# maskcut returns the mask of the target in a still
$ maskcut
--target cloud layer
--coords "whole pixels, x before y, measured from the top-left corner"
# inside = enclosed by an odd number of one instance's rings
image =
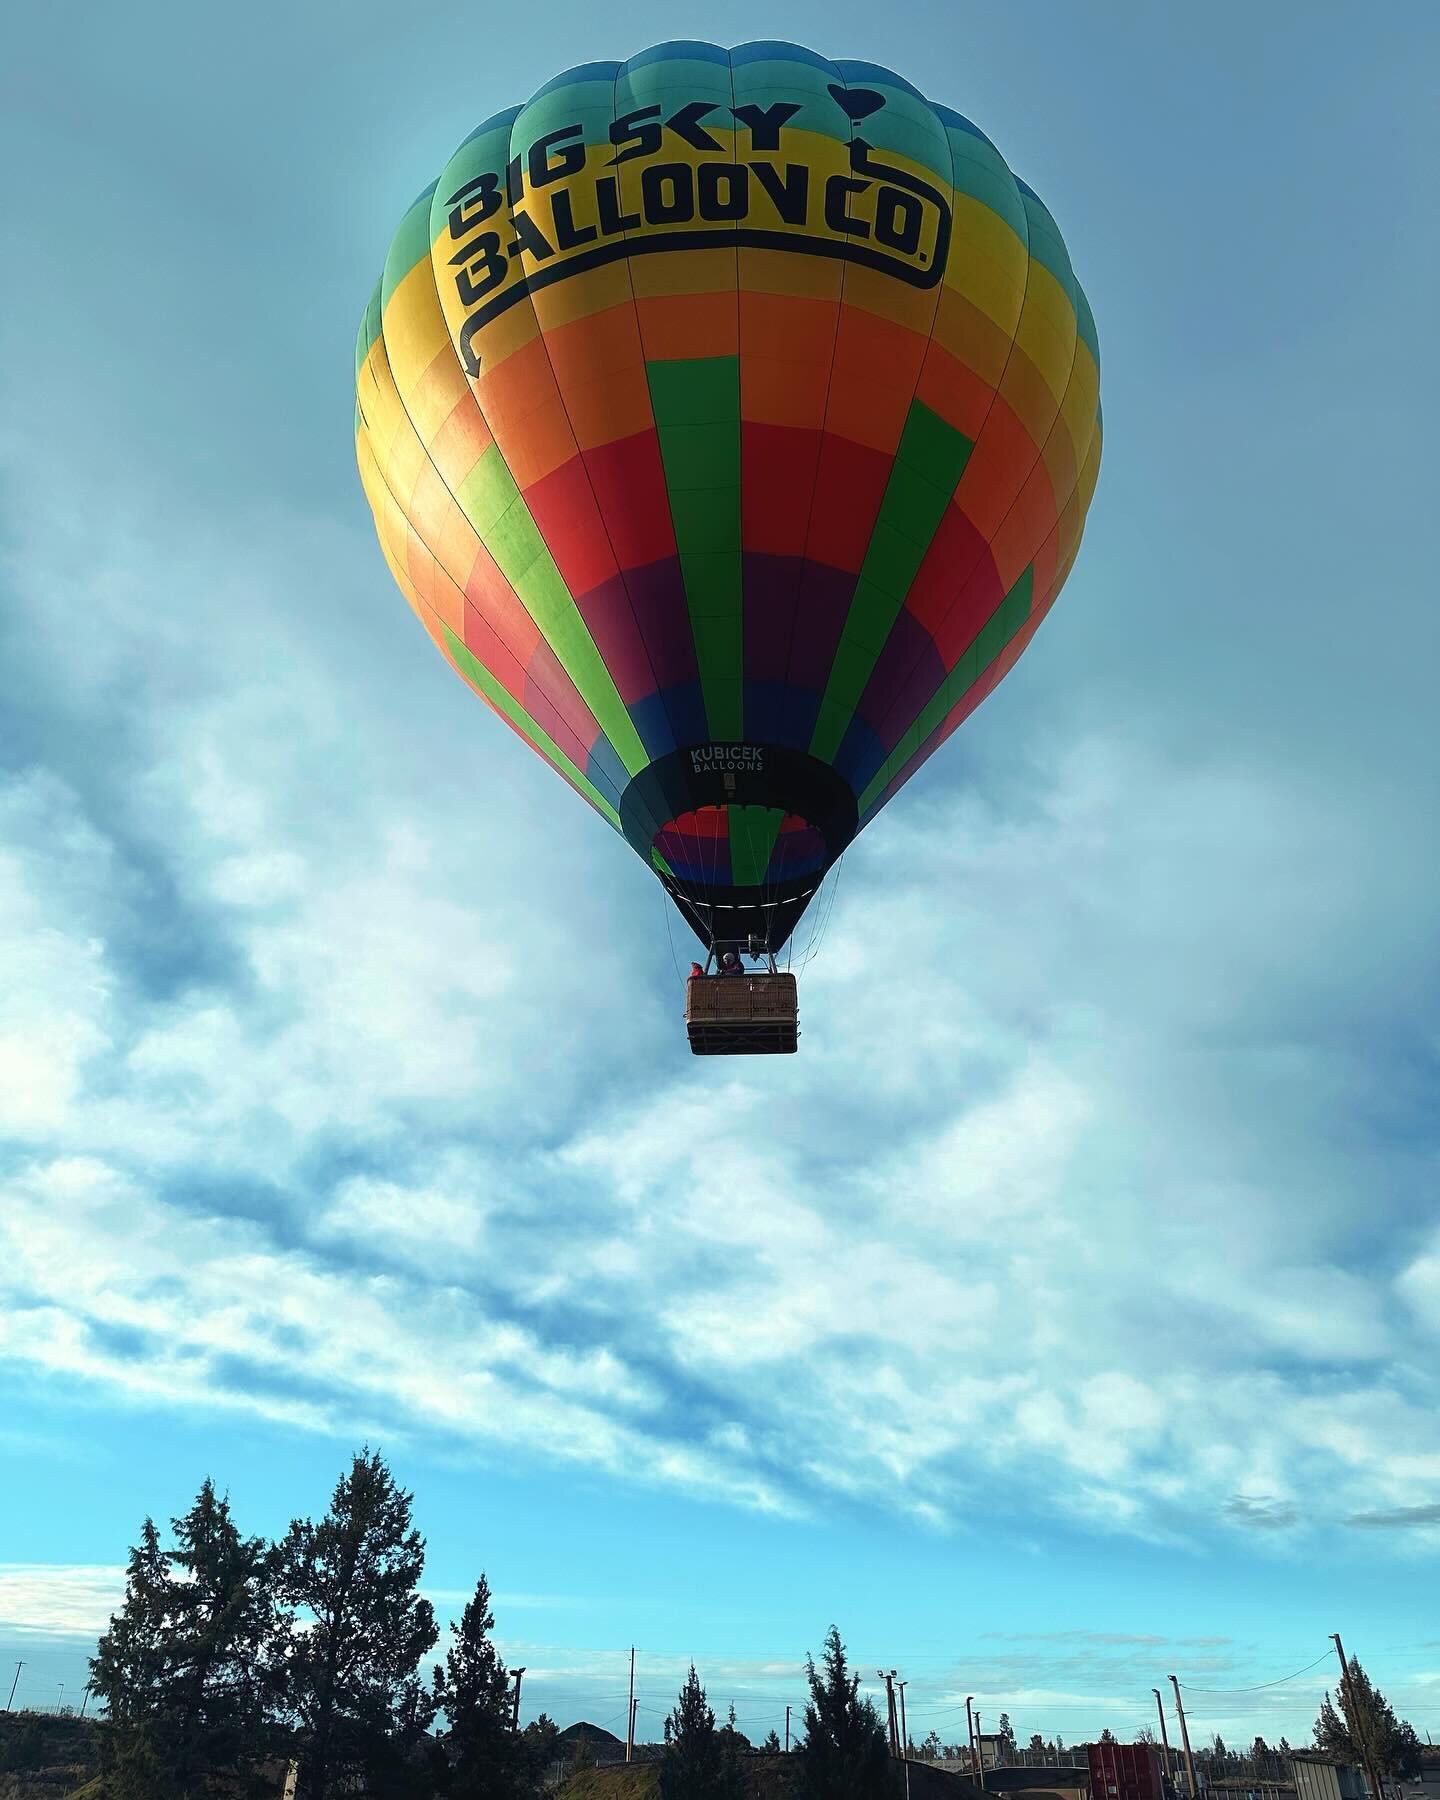
[[[160,542],[120,515],[97,563],[39,490],[11,544],[10,749],[0,791],[0,1121],[5,1144],[0,1349],[14,1364],[157,1408],[226,1408],[283,1423],[604,1472],[781,1513],[840,1495],[939,1526],[989,1511],[1164,1539],[1229,1528],[1281,1541],[1318,1524],[1430,1524],[1440,1473],[1433,1120],[1422,1106],[1434,875],[1405,790],[1210,739],[1188,751],[1055,704],[1041,655],[1035,686],[888,814],[848,858],[823,953],[802,978],[803,1053],[790,1064],[696,1065],[685,1055],[659,897],[642,869],[433,662],[384,586],[363,533],[278,516]],[[87,654],[67,656],[69,595],[88,604]]]

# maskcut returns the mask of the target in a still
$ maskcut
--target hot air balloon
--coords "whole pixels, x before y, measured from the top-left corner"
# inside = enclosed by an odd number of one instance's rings
[[[393,577],[450,666],[643,857],[711,956],[750,954],[756,980],[691,979],[691,1042],[697,1050],[794,1049],[794,983],[773,961],[843,850],[1014,665],[1058,593],[1076,555],[1101,456],[1098,354],[1093,318],[1051,214],[977,127],[882,66],[828,59],[792,43],[673,43],[569,70],[477,128],[403,216],[358,333],[356,435],[359,470]]]

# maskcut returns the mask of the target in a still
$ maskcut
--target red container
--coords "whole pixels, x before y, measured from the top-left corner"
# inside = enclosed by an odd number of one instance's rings
[[[1092,1800],[1163,1800],[1163,1766],[1159,1751],[1147,1744],[1116,1744],[1100,1743],[1087,1746]]]

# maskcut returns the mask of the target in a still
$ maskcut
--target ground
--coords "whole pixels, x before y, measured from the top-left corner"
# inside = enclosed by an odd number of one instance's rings
[[[94,1720],[52,1717],[26,1712],[0,1715],[0,1800],[56,1800],[81,1793],[98,1771],[100,1728]]]
[[[556,1800],[659,1800],[659,1767],[657,1762],[588,1770],[570,1777],[557,1791]],[[910,1800],[981,1800],[980,1791],[963,1777],[917,1763],[910,1764]],[[761,1755],[746,1758],[745,1767],[750,1783],[750,1800],[782,1800],[785,1756]]]

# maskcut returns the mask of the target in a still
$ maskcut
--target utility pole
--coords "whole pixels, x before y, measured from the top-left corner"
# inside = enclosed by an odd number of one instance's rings
[[[1152,1689],[1156,1698],[1165,1762],[1165,1773],[1167,1782],[1173,1781],[1174,1774],[1161,1692],[1157,1687]]]
[[[965,1703],[967,1718],[967,1727],[971,1770],[972,1776],[975,1772],[976,1764],[975,1728],[972,1707],[973,1695],[967,1695]]]
[[[89,1696],[92,1690],[92,1684],[87,1683],[82,1698],[82,1705],[80,1717],[84,1718]]]
[[[904,1691],[909,1682],[899,1680],[897,1684],[900,1696],[900,1729],[901,1755],[904,1771],[906,1800],[910,1798],[910,1773],[908,1752],[909,1744],[905,1710]]]
[[[981,1729],[981,1715],[977,1709],[974,1715],[975,1745],[977,1773],[977,1783],[981,1789],[985,1790],[985,1771],[982,1734]]]
[[[521,1679],[525,1671],[524,1666],[511,1671],[515,1682],[512,1715],[512,1731],[518,1732],[519,1726],[519,1718]]]
[[[65,1684],[62,1679],[59,1684],[57,1699],[57,1714],[59,1713],[63,1704],[63,1696]]]
[[[25,1662],[21,1660],[16,1663],[15,1675],[6,1708],[7,1714],[11,1711],[20,1674]]]
[[[787,1704],[785,1710],[785,1751],[788,1755],[790,1748],[790,1729],[791,1705]]]
[[[1354,1686],[1339,1634],[1330,1634],[1335,1645],[1341,1669],[1349,1735],[1360,1752],[1374,1800],[1382,1800],[1382,1791],[1369,1746],[1369,1731],[1362,1732]]]
[[[1169,1677],[1173,1687],[1177,1713],[1180,1723],[1186,1763],[1188,1790],[1192,1800],[1195,1800],[1198,1793],[1194,1762],[1188,1735],[1188,1729],[1180,1694],[1180,1687],[1177,1676],[1173,1674]]]
[[[877,1676],[885,1682],[887,1697],[887,1718],[891,1757],[897,1755],[897,1746],[898,1723],[893,1685],[896,1673],[893,1669],[888,1672],[877,1669]]]
[[[632,1644],[630,1655],[628,1725],[625,1760],[627,1764],[632,1761],[633,1753],[635,1708],[634,1699],[634,1682],[635,1648]]]

